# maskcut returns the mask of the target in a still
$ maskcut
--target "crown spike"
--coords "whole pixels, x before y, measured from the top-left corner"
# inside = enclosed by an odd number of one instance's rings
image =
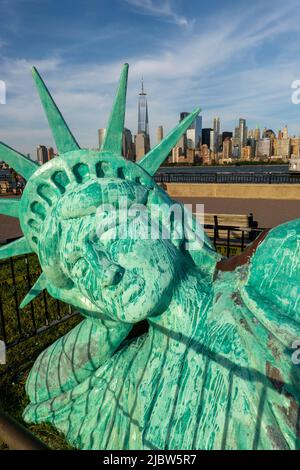
[[[121,156],[122,146],[122,142],[124,126],[125,114],[126,96],[127,86],[128,70],[129,66],[126,62],[123,67],[120,78],[118,90],[116,96],[111,114],[109,120],[101,150],[110,152]]]
[[[31,253],[33,251],[24,237],[23,237],[19,239],[8,244],[7,244],[0,248],[0,260],[20,255],[25,254]]]
[[[80,149],[79,145],[71,132],[62,115],[40,75],[36,68],[33,66],[32,73],[33,77],[46,115],[57,147],[59,153],[64,153],[69,151],[76,150]]]
[[[29,158],[0,141],[0,160],[2,160],[15,170],[16,172],[22,176],[27,180],[31,177],[34,172],[39,168],[38,164]]]
[[[39,277],[34,285],[27,294],[23,300],[20,305],[21,310],[25,307],[33,300],[46,288],[47,282],[47,278],[44,272]]]
[[[198,106],[197,108],[178,124],[164,139],[144,156],[137,164],[145,170],[153,177],[160,166],[165,160],[168,156],[171,150],[176,144],[180,138],[186,131],[193,122],[201,110]]]
[[[19,211],[20,199],[16,199],[12,198],[11,199],[7,198],[3,199],[1,197],[0,202],[0,214],[18,218],[19,216]]]

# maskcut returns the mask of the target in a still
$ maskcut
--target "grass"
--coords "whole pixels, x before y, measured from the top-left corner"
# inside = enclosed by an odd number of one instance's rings
[[[7,352],[7,366],[0,365],[0,408],[7,413],[17,421],[26,427],[41,440],[52,449],[70,449],[63,436],[55,430],[52,426],[44,424],[38,425],[29,425],[24,422],[22,418],[23,411],[29,401],[25,391],[25,383],[30,370],[36,356],[49,345],[53,343],[56,339],[64,334],[77,324],[80,319],[77,315],[62,324],[45,332],[37,337],[32,338],[16,346]],[[0,451],[7,448],[0,440]],[[25,360],[25,355],[31,358],[30,360]]]
[[[81,319],[79,315],[70,316],[70,307],[53,299],[46,293],[42,294],[23,310],[19,310],[19,322],[17,313],[19,304],[40,274],[40,270],[37,257],[33,255],[14,258],[12,268],[10,261],[0,262],[0,295],[2,310],[2,323],[0,320],[0,339],[5,341],[7,345],[14,345],[7,350],[6,365],[0,365],[0,408],[6,412],[18,422],[24,425],[48,446],[53,449],[70,449],[63,436],[52,427],[48,425],[27,425],[22,418],[22,413],[28,403],[28,399],[25,392],[25,382],[34,361],[40,352],[76,325]],[[32,336],[36,330],[50,324],[55,323],[40,334]],[[63,322],[55,324],[59,315],[67,318]],[[0,451],[8,448],[0,442]],[[12,279],[15,278],[15,287]]]

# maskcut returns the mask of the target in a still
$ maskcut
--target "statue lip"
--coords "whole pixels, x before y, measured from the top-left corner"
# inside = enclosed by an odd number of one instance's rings
[[[116,299],[121,299],[122,305],[126,305],[133,302],[139,296],[144,292],[145,284],[144,279],[140,276],[135,275],[126,271],[122,279],[118,285],[112,286],[107,287],[106,290],[111,291]]]
[[[124,294],[122,296],[122,304],[126,305],[129,304],[133,303],[136,299],[136,298],[140,296],[144,291],[145,284],[143,283],[141,284],[136,284],[132,286],[130,286],[130,288],[125,290]]]

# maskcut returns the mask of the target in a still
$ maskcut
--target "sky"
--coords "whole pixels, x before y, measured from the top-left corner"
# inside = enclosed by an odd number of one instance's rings
[[[31,67],[36,65],[81,147],[96,148],[98,143],[97,129],[106,126],[117,85],[122,64],[128,62],[130,66],[127,99],[126,125],[134,134],[137,129],[137,105],[142,76],[148,99],[149,118],[152,146],[155,142],[157,125],[163,125],[165,134],[178,123],[180,111],[191,111],[197,106],[202,107],[203,127],[210,127],[214,116],[221,117],[221,131],[232,131],[240,117],[245,118],[250,128],[266,126],[276,131],[287,124],[291,135],[300,135],[300,106],[292,103],[292,82],[300,79],[300,5],[298,0],[273,1],[265,0],[188,0],[0,0],[0,79],[6,83],[6,104],[0,104],[0,140],[36,159],[36,146],[40,144],[55,146],[31,77]]]

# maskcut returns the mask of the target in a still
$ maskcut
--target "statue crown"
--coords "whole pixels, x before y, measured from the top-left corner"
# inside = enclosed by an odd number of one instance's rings
[[[28,181],[21,199],[1,199],[0,204],[0,213],[19,218],[24,237],[0,248],[0,259],[38,251],[38,244],[43,232],[44,222],[61,200],[60,206],[68,217],[68,211],[63,204],[68,194],[82,191],[82,198],[77,206],[69,202],[69,210],[77,211],[78,216],[91,207],[101,203],[101,192],[96,190],[97,186],[113,184],[120,185],[127,194],[134,198],[135,193],[137,202],[147,193],[159,193],[163,203],[174,203],[154,181],[153,175],[168,156],[171,150],[193,122],[201,109],[197,108],[176,126],[162,141],[148,152],[140,161],[135,163],[127,160],[121,156],[125,114],[128,71],[128,64],[123,65],[119,84],[103,142],[100,151],[81,149],[63,117],[38,71],[33,67],[32,74],[58,150],[59,156],[41,166],[36,162],[0,141],[0,159],[4,161]],[[23,307],[33,299],[41,289],[45,288],[47,279],[44,272],[21,304]]]

